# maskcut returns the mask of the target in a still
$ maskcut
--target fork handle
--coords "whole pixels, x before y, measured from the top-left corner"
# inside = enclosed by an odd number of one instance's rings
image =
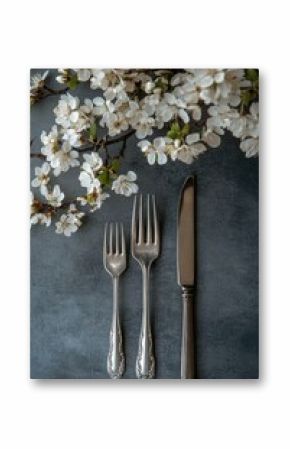
[[[107,359],[107,369],[109,376],[113,379],[117,379],[121,378],[124,372],[125,366],[125,359],[123,349],[122,338],[122,334],[120,325],[119,312],[119,278],[114,276],[113,281],[113,311],[111,328],[110,333],[109,347],[109,351]]]
[[[142,266],[143,286],[143,299],[142,320],[141,331],[140,331],[138,352],[137,356],[136,365],[136,374],[137,378],[142,379],[150,379],[154,378],[155,372],[155,363],[153,347],[153,342],[151,330],[150,319],[149,291],[149,282],[150,266]]]
[[[193,289],[184,287],[182,289],[182,335],[181,358],[181,379],[192,379],[196,378],[195,343],[194,312],[194,306]]]

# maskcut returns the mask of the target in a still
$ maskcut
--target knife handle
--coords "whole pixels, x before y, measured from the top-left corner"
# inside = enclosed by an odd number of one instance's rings
[[[192,379],[196,378],[195,343],[194,308],[194,300],[193,289],[182,287],[182,336],[181,359],[181,379]]]

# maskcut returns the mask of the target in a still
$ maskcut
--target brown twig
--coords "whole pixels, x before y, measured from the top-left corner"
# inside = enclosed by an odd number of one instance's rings
[[[53,213],[53,214],[57,213],[58,210],[65,209],[69,207],[71,203],[73,203],[76,199],[69,202],[65,202],[60,205],[62,206],[56,207],[55,207],[51,205],[48,203],[43,203],[38,200],[37,201],[37,212],[40,213]]]
[[[135,130],[132,129],[126,133],[120,136],[111,139],[107,139],[107,137],[104,137],[104,138],[97,141],[88,146],[81,148],[74,148],[80,153],[82,153],[88,151],[95,151],[98,149],[103,148],[109,145],[115,144],[123,141],[123,145],[121,151],[123,155],[125,148],[123,148],[124,145],[126,145],[127,139],[135,133]],[[41,153],[33,153],[33,152],[29,154],[31,158],[39,158],[43,159],[46,157]]]
[[[43,88],[47,91],[48,91],[50,95],[54,95],[62,94],[66,93],[69,89],[69,87],[66,87],[62,89],[54,89],[46,85],[44,85]],[[46,95],[46,97],[49,96],[49,95]]]
[[[45,159],[45,156],[41,153],[30,153],[30,157],[32,158],[36,158]]]
[[[132,129],[126,133],[114,138],[108,139],[106,135],[103,139],[101,139],[86,147],[77,149],[76,150],[80,152],[91,151],[95,151],[99,148],[100,148],[121,142],[125,141],[136,132]]]

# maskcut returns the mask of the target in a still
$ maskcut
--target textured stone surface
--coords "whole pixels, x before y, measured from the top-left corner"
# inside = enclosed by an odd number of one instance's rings
[[[258,159],[246,159],[238,147],[238,142],[229,135],[225,135],[221,148],[204,153],[191,167],[180,163],[169,163],[165,166],[150,167],[136,146],[135,137],[129,139],[122,171],[136,170],[141,192],[156,193],[160,217],[162,236],[162,252],[152,269],[151,297],[152,319],[155,343],[157,378],[180,378],[180,367],[181,304],[179,287],[176,282],[176,217],[178,196],[185,176],[192,174],[197,175],[198,202],[197,206],[198,264],[196,302],[197,300],[198,373],[200,378],[258,378]],[[122,220],[125,226],[128,248],[132,200],[113,194],[100,211],[90,216],[81,230],[70,238],[55,234],[54,228],[33,227],[31,234],[31,378],[107,378],[106,361],[112,306],[111,280],[102,265],[103,226],[106,221]],[[129,256],[127,271],[121,279],[121,307],[126,363],[125,378],[134,378],[141,313],[141,272],[136,262]],[[31,137],[40,135],[42,129],[48,130],[53,122],[52,109],[58,97],[52,97],[33,107],[31,117]],[[68,194],[73,194],[78,187],[77,171],[73,170],[57,180]],[[80,98],[93,95],[83,86],[75,91]],[[33,150],[39,150],[39,142],[36,138]],[[32,167],[40,162],[32,160]]]

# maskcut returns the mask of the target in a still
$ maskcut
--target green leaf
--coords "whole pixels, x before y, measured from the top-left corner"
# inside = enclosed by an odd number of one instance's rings
[[[241,102],[247,107],[255,97],[256,96],[255,92],[249,91],[245,91],[241,93]]]
[[[71,90],[73,90],[77,87],[78,83],[79,83],[76,75],[74,76],[73,76],[68,80],[67,85]]]
[[[89,136],[90,140],[94,141],[96,139],[97,135],[97,126],[96,122],[94,122],[89,129]]]
[[[181,132],[179,123],[176,121],[172,123],[171,126],[170,130],[167,133],[167,137],[171,138],[172,139],[177,139],[181,137]]]
[[[246,79],[251,81],[254,82],[258,80],[259,76],[259,71],[256,69],[246,69],[245,71],[245,75]]]
[[[173,139],[175,138],[175,133],[173,133],[170,129],[167,133],[167,137]]]
[[[184,137],[188,135],[190,131],[190,127],[189,123],[186,123],[181,130],[181,136]]]
[[[119,171],[120,166],[120,162],[119,159],[114,159],[111,164],[111,169],[116,173],[120,172]]]
[[[172,131],[179,132],[180,130],[180,126],[178,122],[173,122],[171,128]]]
[[[105,170],[101,172],[98,176],[98,178],[101,184],[104,185],[109,185],[110,183],[110,175],[108,170]]]

